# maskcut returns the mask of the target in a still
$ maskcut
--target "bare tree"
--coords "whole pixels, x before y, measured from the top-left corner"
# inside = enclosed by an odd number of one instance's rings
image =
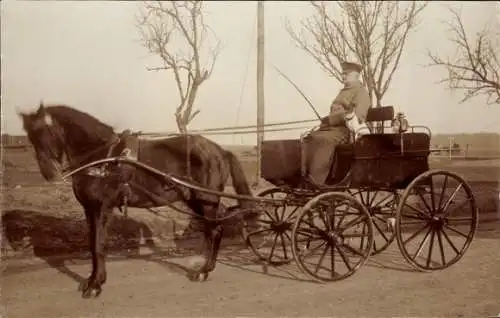
[[[454,44],[456,48],[455,56],[443,58],[429,51],[428,55],[431,61],[431,65],[443,67],[447,70],[448,75],[439,82],[447,84],[451,90],[465,91],[462,103],[472,98],[480,95],[487,96],[487,103],[491,104],[495,103],[500,104],[500,31],[495,31],[486,26],[471,39],[468,35],[459,12],[450,8],[453,19],[445,22],[449,27],[449,41]]]
[[[341,81],[341,74],[340,63],[352,59],[359,61],[363,67],[363,79],[372,100],[376,106],[382,106],[382,99],[389,87],[394,74],[398,66],[405,44],[410,32],[417,25],[417,16],[425,7],[428,2],[370,1],[311,1],[314,12],[311,16],[301,21],[301,30],[297,32],[291,25],[289,21],[286,22],[287,31],[297,46],[313,57],[328,74]]]
[[[138,18],[138,27],[141,37],[141,42],[148,51],[159,56],[163,65],[146,68],[151,71],[172,70],[180,98],[180,102],[176,109],[175,114],[176,121],[179,131],[183,133],[187,132],[188,125],[201,110],[192,111],[200,87],[212,74],[220,49],[220,43],[209,27],[205,24],[201,1],[158,1],[154,2],[145,2]],[[205,55],[206,63],[201,63]],[[211,33],[212,38],[208,39]]]

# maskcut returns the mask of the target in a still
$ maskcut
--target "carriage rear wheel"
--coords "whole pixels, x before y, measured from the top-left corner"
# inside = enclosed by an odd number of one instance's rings
[[[394,224],[398,200],[398,192],[391,190],[380,190],[358,189],[350,189],[346,191],[363,204],[367,209],[371,216],[374,229],[374,241],[373,248],[371,252],[372,256],[380,253],[387,249],[394,240],[395,236]]]
[[[459,176],[450,172],[439,170],[431,170],[420,175],[409,184],[402,195],[398,206],[396,218],[396,236],[399,247],[403,255],[413,268],[423,271],[432,271],[444,269],[456,263],[464,254],[470,245],[476,231],[478,219],[478,213],[471,187]]]
[[[368,258],[373,247],[373,227],[370,215],[365,206],[348,194],[337,192],[328,192],[319,195],[309,201],[298,216],[293,228],[292,245],[293,256],[299,268],[306,274],[313,279],[321,282],[341,280],[350,276],[362,266]]]
[[[246,228],[247,236],[246,242],[255,255],[261,260],[273,265],[281,265],[289,263],[293,260],[291,249],[291,230],[297,216],[297,212],[301,206],[298,202],[294,202],[290,200],[279,206],[274,206],[263,204],[264,207],[256,223]],[[258,194],[259,197],[265,197],[275,199],[286,199],[290,194],[279,188],[270,188]]]

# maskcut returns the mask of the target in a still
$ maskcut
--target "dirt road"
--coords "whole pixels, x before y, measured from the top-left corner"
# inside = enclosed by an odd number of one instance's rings
[[[3,317],[197,317],[276,317],[280,316],[295,317],[331,316],[354,317],[400,317],[404,316],[435,317],[483,317],[494,316],[500,313],[500,237],[497,233],[480,233],[465,256],[460,262],[446,270],[434,273],[417,273],[410,270],[400,255],[396,244],[382,254],[375,257],[352,277],[340,282],[321,285],[306,281],[294,263],[278,268],[270,268],[267,274],[263,273],[263,267],[252,262],[254,258],[247,250],[234,250],[225,249],[219,259],[218,267],[206,283],[191,283],[184,277],[185,272],[174,264],[186,265],[187,258],[168,259],[160,255],[144,254],[134,259],[108,260],[108,280],[100,297],[95,299],[82,299],[76,290],[78,277],[87,276],[91,264],[66,262],[67,270],[59,270],[44,263],[35,263],[21,268],[19,261],[7,261],[2,278]]]

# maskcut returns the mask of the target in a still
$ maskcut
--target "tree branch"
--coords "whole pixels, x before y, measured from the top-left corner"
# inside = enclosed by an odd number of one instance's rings
[[[301,27],[299,31],[295,30],[287,20],[285,27],[288,33],[296,45],[313,58],[329,74],[341,82],[341,74],[340,63],[350,59],[356,59],[363,67],[363,78],[373,102],[373,98],[380,107],[383,96],[387,91],[397,68],[408,37],[411,31],[416,25],[417,17],[426,6],[428,2],[418,3],[403,3],[392,1],[310,1],[313,11],[313,15],[301,21]]]
[[[144,3],[137,24],[143,46],[151,53],[161,58],[163,66],[147,67],[149,71],[158,71],[167,70],[172,71],[180,99],[179,105],[175,108],[175,116],[178,127],[181,132],[187,132],[187,126],[201,110],[192,111],[200,87],[212,74],[220,49],[220,43],[213,32],[210,32],[213,38],[209,39],[207,30],[211,30],[204,22],[202,6],[202,1],[157,1],[153,3],[149,2]],[[209,56],[207,63],[202,63],[202,56]]]
[[[456,53],[454,57],[441,57],[433,53],[428,50],[428,56],[431,62],[429,66],[437,66],[446,68],[448,75],[439,82],[448,84],[449,89],[456,91],[463,91],[464,95],[460,102],[464,102],[478,96],[487,96],[487,104],[500,104],[500,72],[498,34],[494,34],[486,25],[483,30],[476,34],[475,40],[471,40],[466,31],[459,12],[450,8],[453,19],[449,22],[447,22],[449,35],[448,40],[455,45]],[[494,39],[497,39],[497,43],[494,43]]]

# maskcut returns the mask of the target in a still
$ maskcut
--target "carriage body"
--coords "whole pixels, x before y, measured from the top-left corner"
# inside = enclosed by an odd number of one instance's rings
[[[404,189],[416,177],[429,169],[428,161],[430,141],[430,136],[425,133],[416,132],[403,134],[383,133],[363,135],[353,144],[342,145],[337,147],[326,185],[335,186],[347,178],[350,187],[366,187]],[[262,149],[262,157],[261,174],[262,178],[276,186],[303,187],[302,160],[302,144],[300,139],[295,140],[272,140],[264,141]]]
[[[359,188],[371,187],[378,188],[405,189],[417,176],[429,169],[428,158],[430,151],[430,133],[424,132],[416,132],[413,126],[411,131],[406,133],[371,133],[360,136],[353,144],[337,145],[330,172],[325,185],[332,187],[338,185]],[[304,186],[304,175],[303,144],[301,139],[288,139],[286,140],[268,140],[263,142],[261,156],[262,160],[261,169],[261,177],[276,186],[286,186],[294,188],[300,188]],[[383,122],[392,119],[393,107],[387,107],[381,111],[375,110],[370,113],[378,113],[383,116],[369,116],[371,123],[376,122],[386,128]]]

